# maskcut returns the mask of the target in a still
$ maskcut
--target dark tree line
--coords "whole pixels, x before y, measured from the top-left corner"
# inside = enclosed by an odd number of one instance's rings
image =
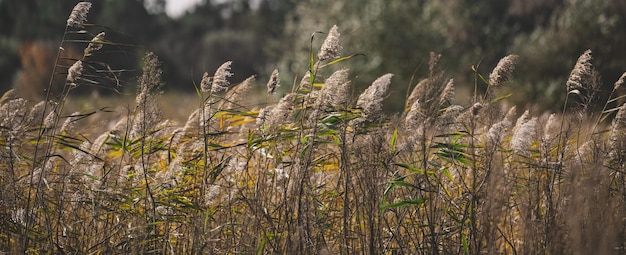
[[[168,90],[192,90],[192,80],[198,81],[204,71],[210,72],[226,61],[233,60],[234,82],[254,74],[265,80],[274,68],[279,68],[283,80],[288,83],[306,70],[310,34],[316,31],[327,31],[334,23],[339,26],[345,55],[362,52],[365,56],[351,60],[350,67],[356,82],[369,80],[387,72],[395,73],[393,95],[401,98],[412,77],[423,77],[427,71],[426,64],[430,51],[441,53],[443,66],[460,88],[474,88],[474,76],[470,66],[477,66],[480,73],[487,75],[501,57],[511,54],[521,55],[513,80],[515,102],[527,102],[529,98],[541,102],[544,109],[563,98],[564,82],[577,57],[588,48],[594,52],[594,65],[602,75],[605,91],[626,69],[626,35],[622,32],[626,24],[626,2],[618,0],[597,1],[591,0],[530,0],[427,0],[413,1],[391,0],[348,1],[314,0],[297,1],[259,0],[204,1],[192,11],[174,20],[164,13],[164,0],[152,1],[148,8],[144,0],[95,0],[88,20],[107,33],[107,39],[126,46],[111,47],[99,57],[115,65],[131,70],[136,69],[142,52],[148,49],[156,52],[162,61]],[[63,29],[66,17],[77,1],[17,0],[0,0],[0,88],[5,91],[19,82],[18,72],[25,66],[25,44],[36,42],[51,45],[57,44]],[[323,35],[313,42],[320,45]],[[128,90],[135,90],[129,83]]]

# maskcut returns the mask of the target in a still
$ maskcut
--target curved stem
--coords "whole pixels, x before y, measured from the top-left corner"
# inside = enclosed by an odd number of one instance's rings
[[[32,162],[32,167],[30,171],[30,177],[26,200],[25,212],[27,217],[25,228],[23,230],[22,251],[26,252],[28,249],[29,240],[28,235],[34,217],[30,214],[31,208],[32,190],[33,188],[35,172],[38,165],[39,146],[43,137],[49,130],[42,126],[37,137],[34,150]],[[51,97],[51,92],[61,53],[63,44],[69,28],[66,25],[59,47],[57,51],[57,55],[55,59],[51,77],[48,84],[45,95],[45,102],[40,123],[43,124],[45,120],[49,101]],[[41,169],[35,192],[35,203],[40,195],[40,190],[43,182],[45,166],[48,157],[43,157],[41,164]]]

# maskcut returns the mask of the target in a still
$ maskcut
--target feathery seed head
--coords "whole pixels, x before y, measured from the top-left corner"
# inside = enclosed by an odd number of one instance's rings
[[[234,102],[239,101],[240,97],[246,93],[251,89],[254,84],[256,77],[252,75],[236,86],[233,90],[233,94],[235,94],[236,98],[229,98],[229,100],[236,101]]]
[[[82,62],[81,60],[77,60],[68,70],[67,79],[66,79],[68,83],[74,86],[76,86],[76,82],[82,73],[83,67]]]
[[[533,116],[533,118],[521,124],[518,128],[518,126],[515,127],[517,128],[513,135],[511,142],[511,149],[515,152],[519,154],[524,154],[529,151],[527,150],[532,144],[532,138],[535,127],[537,122],[537,118]]]
[[[277,126],[287,121],[293,108],[295,97],[296,99],[296,93],[289,93],[283,97],[275,107],[271,109],[271,111],[267,117],[267,120],[270,126]]]
[[[48,129],[55,127],[57,119],[57,115],[55,111],[50,111],[44,120],[44,127]]]
[[[544,138],[543,136],[544,141],[548,142],[557,137],[558,137],[559,128],[559,124],[560,124],[556,117],[556,116],[553,112],[552,115],[551,113],[546,121],[544,129]]]
[[[491,150],[496,148],[494,146],[498,145],[501,141],[506,131],[511,128],[514,118],[516,114],[516,107],[514,106],[509,109],[509,110],[504,118],[490,127],[485,138],[486,147]]]
[[[408,127],[417,126],[424,115],[422,114],[419,100],[416,100],[412,105],[405,118],[405,125]]]
[[[60,132],[65,132],[69,133],[74,131],[75,125],[76,120],[78,120],[80,116],[80,112],[75,112],[68,116],[61,127]]]
[[[377,120],[380,116],[382,112],[382,101],[391,81],[393,74],[389,73],[380,77],[373,82],[371,86],[366,89],[359,97],[357,101],[357,107],[363,109],[361,117],[357,119],[353,120],[353,124],[359,124],[364,121],[373,122]]]
[[[429,83],[430,79],[421,79],[415,86],[412,90],[411,93],[407,99],[405,103],[405,111],[410,109],[417,100],[422,97],[425,90]]]
[[[624,103],[619,109],[612,123],[612,129],[613,131],[617,131],[622,130],[626,128],[626,103]]]
[[[219,200],[220,191],[223,190],[221,186],[217,184],[211,184],[206,187],[204,198],[202,202],[205,206],[210,205],[214,203]]]
[[[40,102],[33,106],[30,111],[27,118],[27,122],[29,122],[29,123],[33,121],[38,117],[42,116],[45,106],[46,102],[44,101],[40,101]]]
[[[280,87],[279,73],[277,69],[274,69],[271,75],[270,79],[267,84],[267,93],[270,94],[274,94],[277,87]]]
[[[589,140],[586,142],[581,146],[577,149],[576,158],[577,159],[574,163],[578,165],[582,162],[583,162],[588,158],[593,157],[594,154],[597,150],[593,147],[595,147],[595,141],[593,140]],[[609,157],[611,153],[610,151],[609,155]]]
[[[257,116],[256,121],[256,125],[260,126],[264,125],[269,113],[273,108],[275,106],[269,106],[260,110]]]
[[[349,69],[345,68],[334,72],[326,81],[320,92],[316,101],[316,108],[331,106],[335,106],[334,107],[346,105],[348,101],[349,86],[350,82],[348,78]]]
[[[508,111],[504,118],[504,120],[508,121],[509,123],[513,123],[513,119],[514,120],[517,113],[517,108],[516,106],[512,106]]]
[[[232,61],[228,61],[224,63],[217,69],[213,78],[211,90],[212,93],[217,93],[222,91],[227,90],[230,84],[227,78],[232,76],[234,74],[230,72],[231,68]]]
[[[204,72],[201,82],[200,87],[202,92],[209,92],[211,89],[211,78],[208,74],[207,72]]]
[[[25,104],[26,106],[26,100],[21,98],[15,98],[17,99],[10,100],[6,102],[0,106],[0,117],[2,120],[0,124],[2,126],[14,127],[20,123],[15,121],[18,116],[22,115],[24,110],[26,109]]]
[[[517,120],[515,124],[515,129],[517,129],[523,124],[529,121],[530,119],[529,114],[530,116],[529,110],[526,110]]]
[[[67,21],[67,27],[70,27],[81,28],[83,24],[87,21],[87,15],[92,5],[92,3],[88,2],[79,2],[73,9]]]
[[[146,102],[147,98],[155,93],[163,84],[161,79],[162,71],[160,68],[160,63],[156,55],[151,52],[147,52],[143,59],[143,71],[141,75],[138,80],[138,94],[136,98],[137,105],[142,105]]]
[[[444,104],[453,100],[455,95],[454,80],[452,79],[450,79],[445,86],[441,94],[439,104],[440,107]]]
[[[442,55],[434,52],[430,52],[429,67],[429,76],[432,77],[434,76],[436,71],[437,71],[437,67]]]
[[[318,54],[318,58],[320,61],[324,61],[337,58],[339,55],[342,48],[339,42],[340,33],[338,32],[338,28],[335,24],[330,30],[327,37],[324,41]]]
[[[200,119],[201,109],[196,109],[195,111],[191,113],[182,130],[184,134],[190,133],[194,130],[198,129],[199,126],[200,128]]]
[[[15,91],[15,89],[11,89],[7,91],[6,91],[0,99],[0,105],[4,104],[4,103],[17,98],[17,94]]]
[[[446,128],[451,128],[450,125],[455,123],[465,108],[459,105],[451,105],[447,107],[446,106],[445,110],[436,120],[436,122],[441,130],[448,129]],[[452,130],[455,131],[457,130]]]
[[[233,87],[229,92],[228,91],[224,97],[226,102],[221,109],[232,109],[238,106],[243,105],[241,101],[242,101],[244,95],[250,90],[254,83],[256,79],[254,75],[249,77],[242,82]]]
[[[612,122],[611,128],[608,140],[609,144],[609,148],[610,148],[613,154],[617,154],[613,151],[620,150],[624,150],[626,139],[625,139],[623,134],[626,129],[626,102],[620,106],[618,111],[615,117]],[[613,157],[615,155],[610,155]]]
[[[391,81],[393,74],[389,73],[380,77],[373,82],[371,86],[366,89],[359,97],[357,101],[357,106],[361,108],[370,113],[374,113],[378,111],[382,110],[382,101]]]
[[[496,123],[490,127],[485,138],[485,148],[492,150],[501,142],[502,138],[507,130],[509,128],[510,128],[511,123],[505,120],[503,120]]]
[[[84,52],[84,56],[90,56],[92,52],[94,52],[100,50],[103,46],[102,42],[104,42],[105,32],[101,32],[92,39],[87,48],[85,48]]]
[[[583,89],[585,83],[589,82],[592,76],[592,66],[591,61],[592,59],[591,50],[586,50],[578,59],[566,83],[567,88],[567,92],[569,93],[575,90]]]
[[[139,79],[140,88],[143,90],[153,91],[160,87],[162,84],[161,78],[162,72],[160,69],[160,62],[157,56],[152,52],[147,52],[143,60],[143,71],[142,75]]]
[[[500,60],[496,66],[493,70],[489,77],[489,84],[493,86],[501,86],[505,82],[509,81],[512,73],[515,67],[515,62],[519,56],[516,55],[508,55]]]

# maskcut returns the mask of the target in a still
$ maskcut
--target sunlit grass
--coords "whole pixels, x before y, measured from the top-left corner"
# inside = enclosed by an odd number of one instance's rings
[[[350,78],[350,57],[341,57],[338,41],[338,28],[333,26],[318,55],[311,44],[306,77],[296,77],[299,84],[283,84],[285,95],[264,94],[266,81],[232,81],[223,73],[208,69],[203,81],[188,86],[196,88],[197,94],[160,93],[161,81],[158,57],[150,53],[146,54],[137,94],[92,95],[82,96],[70,93],[75,87],[106,84],[100,78],[115,79],[117,73],[96,71],[108,70],[105,64],[90,62],[91,51],[80,60],[89,68],[71,74],[60,98],[51,97],[39,104],[7,95],[0,105],[0,177],[0,252],[17,253],[136,254],[140,253],[177,254],[499,254],[624,253],[626,184],[623,173],[626,156],[626,110],[623,106],[596,113],[590,110],[598,80],[589,61],[575,66],[570,78],[577,86],[568,90],[568,102],[561,113],[540,115],[507,105],[507,86],[513,73],[515,57],[510,56],[489,75],[477,73],[474,95],[467,105],[454,105],[454,81],[439,67],[439,55],[432,53],[427,75],[411,86],[404,112],[384,114],[381,105],[394,81],[391,74],[382,74],[367,90],[353,93]],[[66,42],[88,47],[94,43],[115,44],[105,41]],[[254,88],[244,94],[235,92],[242,86],[251,82]],[[275,81],[268,81],[268,91],[272,92]],[[218,79],[220,90],[210,87]],[[62,70],[56,76],[68,75]]]

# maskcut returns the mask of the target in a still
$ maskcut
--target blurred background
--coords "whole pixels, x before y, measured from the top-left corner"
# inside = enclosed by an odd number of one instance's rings
[[[400,109],[408,87],[427,75],[430,51],[442,54],[441,64],[447,77],[456,80],[458,104],[467,104],[475,84],[484,89],[484,84],[476,81],[472,66],[486,77],[501,58],[509,54],[520,55],[510,86],[513,104],[530,106],[542,110],[559,110],[565,96],[565,82],[578,57],[587,49],[591,49],[594,57],[593,63],[602,76],[603,85],[601,94],[608,96],[613,84],[626,69],[626,0],[378,0],[356,1],[314,0],[94,0],[87,21],[96,25],[85,28],[93,35],[105,30],[107,40],[120,44],[106,46],[93,57],[109,64],[113,68],[127,70],[128,77],[120,80],[121,93],[133,93],[139,63],[146,49],[155,52],[162,62],[166,82],[165,91],[194,93],[193,82],[199,83],[203,72],[213,73],[217,67],[226,61],[233,60],[231,84],[256,74],[260,84],[264,84],[273,69],[278,68],[281,74],[283,93],[306,72],[311,33],[318,31],[327,32],[334,23],[339,27],[344,55],[359,53],[366,54],[339,65],[351,68],[353,83],[357,94],[377,77],[389,72],[395,73],[387,105],[391,111]],[[23,0],[0,0],[0,93],[14,87],[23,96],[34,101],[40,99],[48,82],[67,18],[77,1]],[[315,50],[319,48],[326,35],[318,33],[313,41]],[[82,49],[65,48],[64,53],[69,56],[82,54]]]

